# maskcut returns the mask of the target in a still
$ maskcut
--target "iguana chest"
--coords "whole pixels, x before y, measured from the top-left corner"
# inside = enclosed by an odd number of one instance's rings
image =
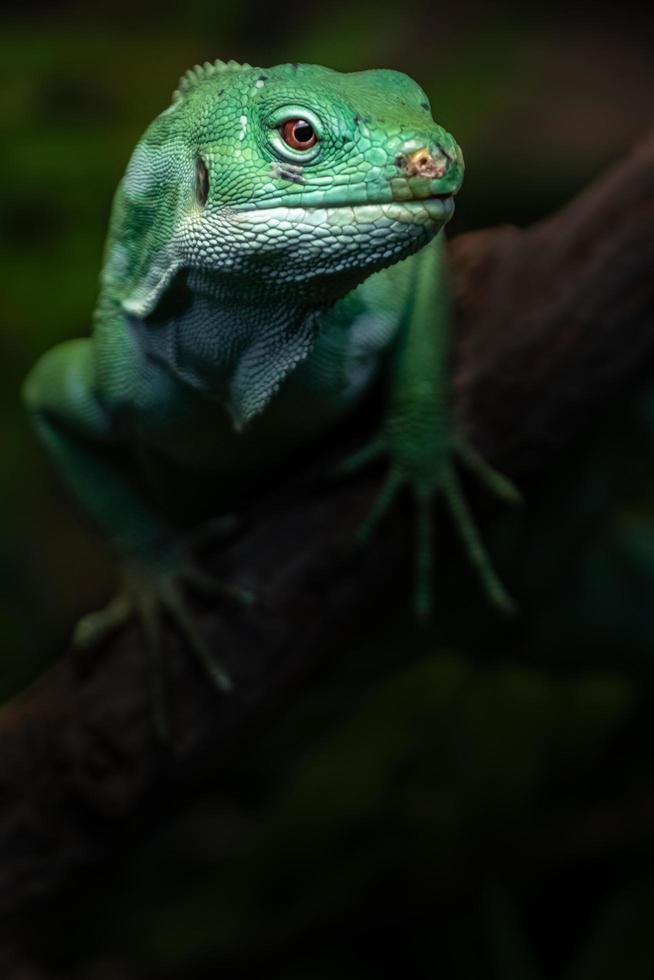
[[[184,357],[185,371],[179,371],[179,361],[182,356],[180,336],[186,325],[175,322],[169,329],[158,330],[147,344],[140,340],[141,368],[137,397],[117,413],[118,423],[130,442],[173,463],[195,467],[220,478],[247,479],[276,466],[301,445],[318,437],[356,406],[380,372],[386,351],[397,329],[398,317],[383,310],[339,308],[339,304],[319,321],[310,352],[286,373],[262,411],[238,429],[229,404],[230,372],[216,378],[211,386],[205,383],[210,371],[220,371],[210,360],[209,367],[194,347],[194,358]]]

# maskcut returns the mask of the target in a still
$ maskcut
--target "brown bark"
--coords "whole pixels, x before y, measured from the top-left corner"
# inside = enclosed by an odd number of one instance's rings
[[[363,605],[373,604],[398,574],[404,583],[409,574],[406,514],[387,521],[365,554],[351,555],[352,532],[369,505],[379,474],[374,473],[330,485],[298,476],[251,508],[246,528],[208,562],[213,571],[258,593],[258,602],[250,609],[198,607],[202,622],[236,681],[235,694],[220,698],[178,648],[173,633],[169,639],[174,750],[162,749],[151,733],[146,666],[137,627],[126,628],[89,662],[68,655],[0,713],[0,910],[7,916],[38,896],[50,896],[77,869],[111,852],[124,838],[126,827],[135,835],[170,812],[178,798],[220,766],[244,737],[263,724],[341,643],[341,630]],[[505,226],[460,236],[450,246],[458,322],[454,402],[459,422],[489,459],[518,479],[551,467],[557,453],[627,396],[638,382],[650,376],[654,349],[654,141],[652,137],[559,213],[525,230]],[[333,444],[311,466],[317,474],[334,452]]]

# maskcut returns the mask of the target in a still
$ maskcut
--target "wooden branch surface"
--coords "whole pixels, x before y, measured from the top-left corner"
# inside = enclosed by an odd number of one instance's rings
[[[236,679],[236,694],[220,699],[171,639],[170,688],[174,695],[175,752],[163,751],[151,734],[147,679],[140,633],[136,627],[126,628],[88,663],[70,654],[0,713],[0,910],[5,917],[62,886],[73,870],[109,853],[129,827],[136,835],[172,809],[175,797],[216,770],[242,739],[282,707],[331,650],[338,650],[346,624],[364,602],[372,605],[395,578],[409,589],[408,526],[399,514],[385,524],[366,553],[353,559],[350,548],[353,531],[369,505],[380,473],[331,485],[297,479],[254,505],[244,532],[216,552],[211,569],[259,594],[251,610],[201,608],[202,623]],[[557,453],[629,394],[637,383],[651,376],[654,356],[654,136],[615,166],[562,211],[525,230],[503,226],[460,236],[449,249],[457,303],[455,406],[459,422],[486,456],[519,480],[551,466]],[[312,463],[315,473],[325,467],[324,457]]]

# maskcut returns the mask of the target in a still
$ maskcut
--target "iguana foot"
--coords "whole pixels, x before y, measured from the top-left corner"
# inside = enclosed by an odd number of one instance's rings
[[[188,599],[190,593],[249,605],[255,599],[250,591],[215,580],[195,567],[181,560],[178,553],[170,552],[155,559],[131,561],[125,568],[123,589],[103,610],[83,616],[72,635],[75,648],[86,650],[97,647],[128,621],[137,618],[143,630],[148,663],[153,725],[158,738],[167,742],[170,737],[164,678],[163,650],[163,623],[166,618],[179,633],[187,649],[195,658],[214,687],[221,693],[228,693],[234,688],[231,677],[210,647],[197,621]]]
[[[239,533],[243,526],[243,519],[239,514],[228,513],[209,519],[190,531],[186,535],[184,545],[185,550],[193,552],[206,546],[212,546],[225,541]]]
[[[516,605],[497,575],[469,510],[454,463],[456,458],[499,498],[511,503],[519,503],[523,498],[511,481],[488,464],[479,453],[461,439],[455,440],[450,448],[429,456],[402,446],[398,447],[385,431],[367,445],[343,461],[334,472],[341,476],[353,474],[379,458],[390,456],[390,466],[385,480],[367,516],[358,529],[357,542],[362,545],[369,539],[378,524],[391,508],[399,492],[408,489],[413,498],[416,510],[416,573],[414,593],[415,615],[421,620],[429,619],[432,607],[432,580],[433,568],[432,521],[433,504],[437,497],[444,497],[469,560],[476,571],[485,594],[493,605],[506,615],[515,612]]]

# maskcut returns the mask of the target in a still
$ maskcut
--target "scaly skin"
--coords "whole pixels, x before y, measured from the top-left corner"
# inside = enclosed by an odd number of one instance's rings
[[[129,602],[122,598],[78,635],[94,635],[137,606],[154,650],[158,649],[158,615],[163,607],[175,618],[217,684],[226,690],[230,683],[193,627],[180,583],[184,565],[178,529],[237,502],[294,451],[353,410],[380,371],[388,374],[388,411],[378,439],[342,469],[348,472],[382,452],[389,456],[389,477],[361,535],[365,538],[402,485],[411,489],[418,507],[417,610],[424,615],[430,608],[430,516],[432,499],[442,490],[491,598],[502,607],[511,602],[494,575],[465,508],[452,462],[457,445],[451,433],[447,407],[448,309],[438,234],[450,216],[463,175],[463,157],[454,139],[433,121],[425,93],[404,74],[383,70],[344,74],[311,65],[283,65],[269,69],[215,62],[186,73],[169,107],[154,120],[136,147],[114,200],[92,337],[62,344],[44,356],[26,380],[25,397],[39,432],[68,482],[128,564]],[[516,495],[511,486],[463,446],[461,458],[505,497]],[[302,145],[288,145],[291,120],[301,120]],[[187,567],[187,584],[210,587]]]

